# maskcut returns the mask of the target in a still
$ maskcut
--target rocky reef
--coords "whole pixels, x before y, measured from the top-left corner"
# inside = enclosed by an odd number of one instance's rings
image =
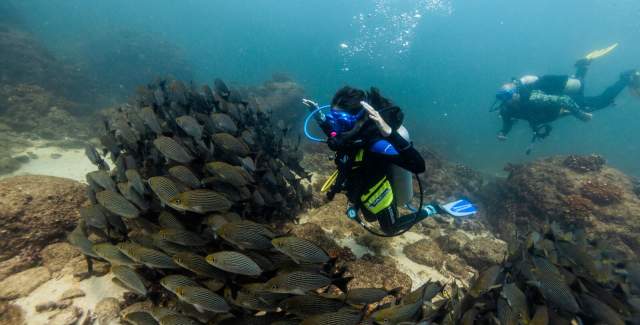
[[[607,240],[613,242],[615,246],[632,255],[637,255],[640,250],[640,200],[635,192],[634,180],[621,172],[605,164],[604,159],[598,156],[571,156],[549,158],[522,165],[511,165],[506,168],[510,173],[506,181],[490,186],[484,196],[489,210],[487,214],[491,226],[503,238],[513,238],[516,233],[524,233],[530,229],[538,229],[547,222],[557,222],[568,229],[581,228],[586,230],[589,239]]]

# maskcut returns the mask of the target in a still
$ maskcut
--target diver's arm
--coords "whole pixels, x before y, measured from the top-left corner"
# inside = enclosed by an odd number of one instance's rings
[[[371,154],[409,171],[418,174],[425,172],[425,161],[419,152],[413,147],[412,143],[404,139],[397,131],[393,131],[389,136],[377,141],[371,148]]]

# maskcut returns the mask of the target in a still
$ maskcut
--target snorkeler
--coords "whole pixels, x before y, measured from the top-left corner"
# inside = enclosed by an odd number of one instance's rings
[[[528,122],[534,133],[533,141],[544,138],[549,135],[551,128],[550,123],[563,116],[571,115],[583,121],[591,120],[593,112],[612,105],[616,97],[627,87],[638,83],[640,76],[638,70],[630,70],[622,73],[617,81],[598,96],[584,96],[585,77],[589,66],[592,61],[611,52],[618,44],[614,44],[608,48],[592,52],[575,63],[576,73],[572,76],[563,75],[525,76],[515,79],[501,87],[496,94],[496,101],[492,107],[492,111],[497,109],[502,119],[502,127],[497,136],[499,140],[506,140],[516,120],[524,120]]]
[[[303,103],[313,110],[305,123],[305,132],[310,139],[327,143],[330,149],[335,151],[335,162],[337,170],[325,185],[324,189],[328,191],[327,197],[330,201],[337,193],[345,191],[350,203],[347,213],[349,217],[358,221],[373,234],[384,236],[394,236],[408,230],[413,225],[431,215],[442,212],[463,216],[475,213],[475,207],[467,201],[461,200],[442,206],[435,204],[426,205],[421,209],[413,209],[413,213],[402,216],[398,214],[398,207],[409,203],[413,197],[413,186],[411,175],[425,172],[425,161],[409,140],[408,133],[402,125],[403,115],[401,109],[382,96],[375,87],[368,92],[346,86],[336,92],[331,102],[330,111],[325,114],[321,110],[328,107],[321,107],[311,100],[303,99]],[[326,141],[309,136],[306,124],[313,115],[326,136]],[[359,217],[360,211],[367,222],[377,221],[384,234],[377,233],[366,226]]]

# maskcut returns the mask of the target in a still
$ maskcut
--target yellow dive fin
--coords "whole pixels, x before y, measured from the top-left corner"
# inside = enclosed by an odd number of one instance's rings
[[[338,174],[338,170],[335,170],[328,178],[323,185],[321,189],[321,192],[326,192],[335,184]]]
[[[606,48],[596,50],[589,53],[585,56],[585,59],[589,60],[593,60],[604,56],[608,54],[615,49],[618,45],[618,43],[616,43]]]

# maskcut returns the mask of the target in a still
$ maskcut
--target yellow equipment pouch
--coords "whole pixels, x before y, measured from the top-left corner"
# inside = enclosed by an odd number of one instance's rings
[[[361,200],[362,206],[370,212],[376,214],[392,205],[394,198],[392,187],[390,182],[386,176],[377,183],[366,193],[361,196]]]

